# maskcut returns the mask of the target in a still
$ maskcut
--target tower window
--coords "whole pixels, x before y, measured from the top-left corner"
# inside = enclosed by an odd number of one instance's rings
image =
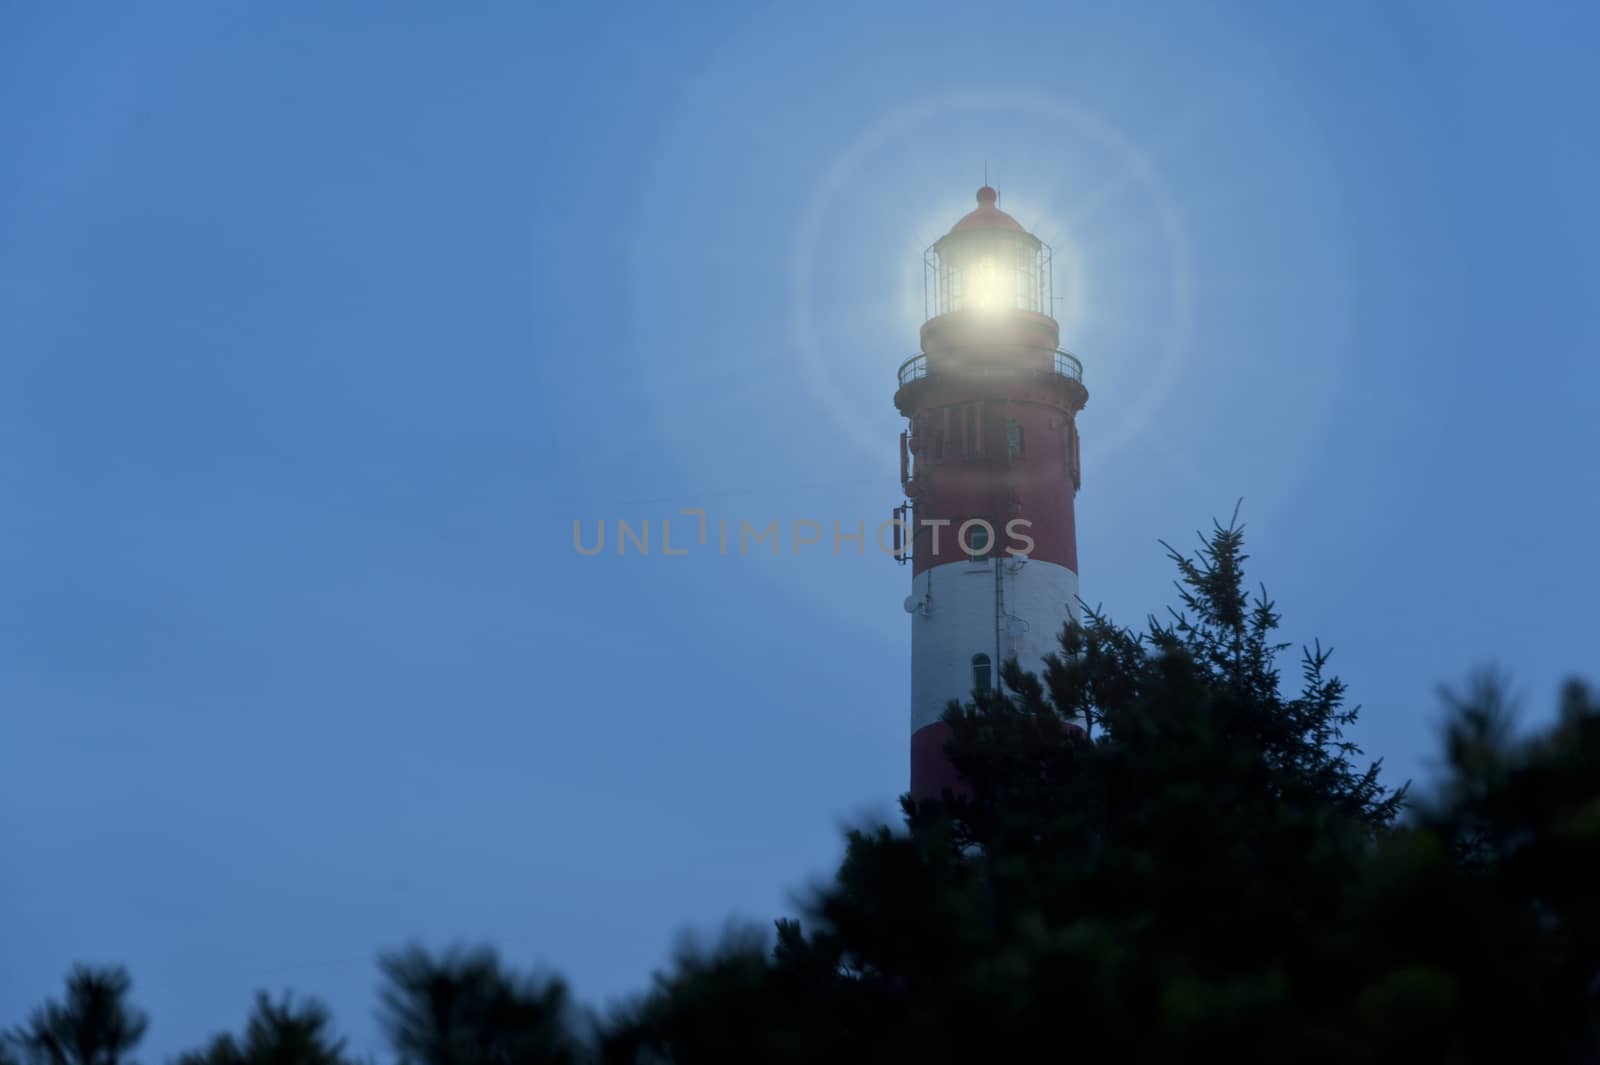
[[[986,524],[974,523],[967,527],[966,538],[969,557],[975,560],[986,557],[989,549],[990,530]]]
[[[1023,453],[1023,429],[1019,421],[1013,420],[1008,420],[1006,425],[1008,449],[1010,458],[1015,459],[1022,457]]]
[[[991,661],[988,655],[980,653],[973,656],[971,660],[972,665],[973,687],[976,691],[989,691],[991,687]]]

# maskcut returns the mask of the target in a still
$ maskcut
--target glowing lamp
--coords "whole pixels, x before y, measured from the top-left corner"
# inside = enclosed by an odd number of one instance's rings
[[[1050,249],[996,205],[997,192],[987,185],[977,191],[978,207],[963,218],[925,254],[925,266],[929,273],[930,317],[962,311],[992,312],[1010,309],[1050,315]]]

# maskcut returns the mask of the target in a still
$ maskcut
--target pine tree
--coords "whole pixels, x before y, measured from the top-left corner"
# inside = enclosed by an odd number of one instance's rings
[[[350,1065],[344,1053],[345,1041],[332,1036],[332,1017],[322,1003],[312,1000],[296,1005],[286,996],[276,1004],[262,991],[257,998],[242,1039],[226,1034],[217,1036],[205,1050],[183,1054],[176,1065]]]
[[[141,1041],[148,1026],[148,1016],[129,1002],[132,982],[128,972],[120,966],[98,967],[78,964],[67,977],[65,1002],[48,1002],[34,1011],[26,1024],[7,1033],[6,1041],[27,1065],[122,1065]]]
[[[568,987],[558,978],[525,978],[505,968],[493,949],[452,950],[437,958],[417,946],[384,955],[380,963],[385,982],[381,997],[381,1021],[401,1065],[566,1065],[579,1060],[584,1048],[575,1035]]]
[[[1178,570],[1181,608],[1138,634],[1085,607],[1082,621],[1067,624],[1040,677],[1005,662],[1005,688],[947,708],[948,754],[967,786],[965,793],[919,804],[903,797],[904,830],[882,826],[850,832],[839,875],[809,902],[806,924],[784,920],[765,970],[742,966],[743,979],[706,981],[683,967],[653,995],[657,1052],[679,1062],[713,1059],[670,1040],[675,1002],[695,1001],[699,1011],[761,1022],[724,1028],[751,1060],[802,1061],[848,1054],[925,1062],[1003,1060],[1070,1039],[1076,1052],[1103,1048],[1123,1059],[1159,1061],[1212,1049],[1240,1058],[1331,1060],[1348,960],[1340,924],[1342,890],[1393,824],[1405,795],[1380,783],[1380,763],[1357,767],[1358,750],[1343,734],[1356,717],[1320,646],[1304,651],[1298,692],[1283,695],[1276,663],[1279,616],[1270,598],[1245,592],[1243,534],[1236,517],[1189,558],[1167,548]]]

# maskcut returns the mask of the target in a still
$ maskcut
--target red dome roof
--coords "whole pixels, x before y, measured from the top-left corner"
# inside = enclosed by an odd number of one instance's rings
[[[976,196],[979,206],[961,219],[951,228],[951,233],[975,229],[1007,229],[1018,232],[1026,233],[1025,229],[1010,215],[1000,210],[995,206],[998,196],[995,188],[985,185],[979,189]]]

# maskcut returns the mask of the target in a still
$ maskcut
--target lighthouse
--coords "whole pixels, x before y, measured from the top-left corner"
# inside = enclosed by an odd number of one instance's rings
[[[938,799],[945,789],[961,789],[943,750],[948,728],[940,719],[947,705],[1002,686],[1001,665],[1014,656],[1024,669],[1040,673],[1066,620],[1077,617],[1078,570],[1073,501],[1082,481],[1077,416],[1088,401],[1079,359],[1062,349],[1059,326],[1053,315],[1053,261],[1051,248],[999,208],[997,191],[987,185],[977,191],[977,205],[924,253],[925,305],[919,352],[900,365],[894,404],[908,424],[900,439],[903,503],[897,510],[895,558],[911,567],[912,589],[904,604],[911,621],[910,790],[913,800]]]

